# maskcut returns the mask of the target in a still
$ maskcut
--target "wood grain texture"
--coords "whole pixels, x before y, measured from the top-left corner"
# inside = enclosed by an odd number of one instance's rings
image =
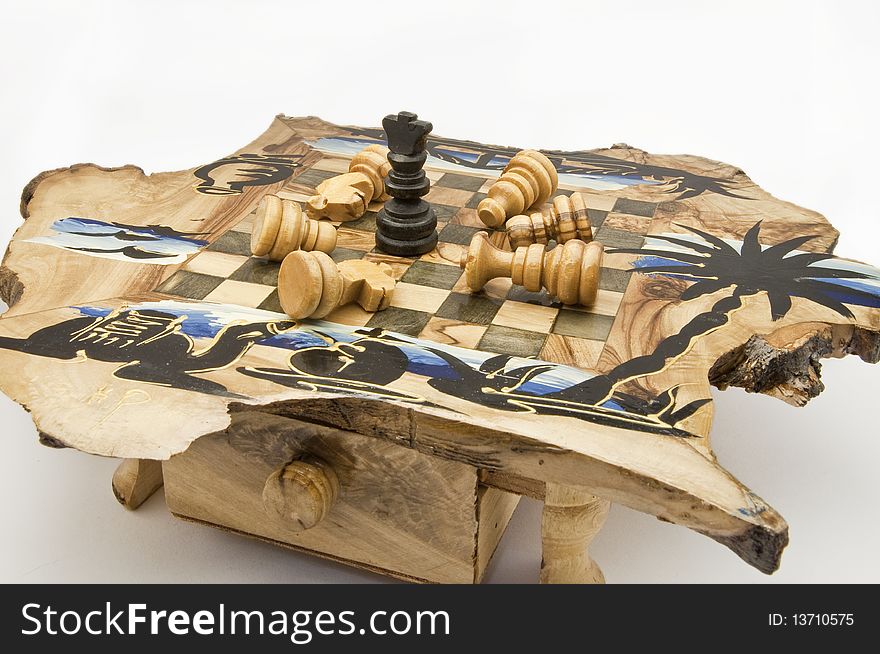
[[[0,283],[1,296],[10,306],[7,316],[14,316],[73,303],[149,291],[172,274],[177,267],[93,257],[28,241],[50,233],[53,221],[66,217],[78,217],[136,226],[163,225],[184,233],[205,233],[209,242],[219,237],[244,214],[250,213],[264,193],[280,189],[284,181],[260,186],[246,186],[240,194],[210,195],[194,191],[196,168],[178,172],[146,174],[136,166],[105,168],[91,164],[79,164],[69,167],[41,173],[26,187],[22,197],[22,215],[25,219],[14,235],[4,259],[4,266],[15,272],[19,286]],[[295,155],[300,171],[309,164],[310,152],[283,121],[277,120],[260,136],[234,154]],[[118,201],[120,191],[129,199],[124,204]],[[43,265],[44,257],[51,257],[52,266]]]
[[[541,530],[542,538],[542,560],[540,576],[541,583],[605,583],[604,575],[588,553],[588,546],[603,525],[610,507],[610,503],[576,487],[551,483],[546,486]]]
[[[599,407],[612,393],[624,393],[633,402],[652,402],[675,395],[675,407],[697,407],[686,415],[674,411],[677,435],[651,433],[605,422],[492,407],[485,398],[438,391],[442,379],[407,371],[383,388],[383,397],[353,397],[243,375],[239,369],[287,369],[291,352],[268,346],[245,333],[224,340],[244,345],[230,359],[209,367],[191,358],[202,351],[219,360],[215,338],[196,335],[186,359],[186,384],[228,391],[211,393],[134,379],[131,361],[67,350],[55,359],[37,346],[36,332],[82,316],[81,304],[113,313],[146,300],[163,301],[168,297],[148,292],[188,264],[158,265],[91,256],[29,240],[49,234],[54,220],[75,215],[138,226],[160,223],[183,233],[200,233],[215,252],[234,257],[250,234],[239,227],[266,192],[304,202],[324,179],[344,170],[345,156],[332,152],[334,138],[376,139],[370,130],[332,125],[313,117],[296,119],[280,116],[264,135],[237,153],[301,155],[298,166],[287,180],[243,188],[239,194],[209,196],[193,190],[196,170],[147,176],[134,167],[110,170],[85,165],[43,174],[24,191],[24,213],[31,215],[16,235],[0,271],[0,292],[16,304],[0,322],[0,367],[16,373],[0,377],[2,390],[29,408],[46,441],[104,455],[164,459],[184,451],[199,437],[226,429],[232,414],[248,411],[318,422],[436,458],[542,484],[569,485],[707,534],[765,572],[774,570],[787,540],[787,526],[780,515],[726,471],[715,459],[708,438],[712,420],[710,384],[735,384],[800,404],[820,390],[817,358],[855,353],[870,362],[880,358],[880,312],[851,292],[841,304],[803,291],[803,277],[795,277],[781,300],[778,288],[749,285],[755,280],[732,276],[729,285],[711,290],[691,276],[628,270],[665,242],[661,255],[716,263],[703,234],[727,240],[736,257],[749,250],[754,261],[774,246],[795,247],[791,256],[822,255],[832,249],[838,233],[820,214],[774,198],[735,167],[692,156],[654,155],[626,146],[580,152],[545,152],[561,171],[559,190],[582,192],[596,238],[606,245],[600,289],[616,294],[596,298],[604,314],[561,309],[549,338],[530,351],[507,310],[492,324],[512,290],[509,280],[493,279],[480,294],[468,295],[464,280],[442,279],[442,289],[451,291],[435,315],[401,308],[410,333],[429,340],[425,348],[455,343],[567,363],[590,369],[586,390],[606,389],[591,400]],[[500,171],[476,168],[469,163],[513,156],[515,150],[441,138],[444,157],[461,151],[463,174],[486,178],[477,194],[465,209],[474,211]],[[419,261],[447,267],[455,266],[474,226],[451,222],[444,227],[447,240]],[[226,257],[175,281],[202,298],[229,296],[204,272],[233,265]],[[374,247],[372,231],[340,228],[339,247],[366,253]],[[633,181],[612,190],[589,188],[587,178],[604,175]],[[438,181],[450,173],[450,162],[435,156],[425,166],[429,178]],[[357,311],[338,312],[339,323],[365,325],[370,319]],[[876,269],[836,257],[827,261],[845,271]],[[389,264],[399,278],[412,262]],[[739,275],[758,269],[744,264],[730,268]],[[507,237],[497,231],[490,240],[502,247]],[[175,428],[157,428],[156,415]],[[421,306],[433,307],[440,295],[436,293]],[[674,239],[705,248],[697,253]],[[478,324],[477,330],[458,327],[462,321]],[[465,197],[460,186],[445,197]]]
[[[465,464],[435,458],[388,442],[294,420],[257,413],[237,414],[228,430],[198,440],[188,450],[165,461],[166,497],[170,510],[177,515],[255,535],[409,579],[434,582],[473,583],[476,574],[475,551],[478,530],[476,470]],[[306,530],[265,510],[262,497],[265,481],[277,470],[304,453],[320,458],[333,468],[339,483],[338,498],[323,520]],[[504,521],[496,508],[487,508],[500,527]],[[485,547],[492,547],[492,536],[486,535]]]
[[[113,492],[118,501],[126,508],[132,510],[136,509],[163,485],[162,464],[158,461],[146,459],[124,459],[117,468],[112,478],[112,486]]]

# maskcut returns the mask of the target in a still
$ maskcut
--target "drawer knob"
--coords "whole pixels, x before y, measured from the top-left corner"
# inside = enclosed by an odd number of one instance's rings
[[[316,457],[307,456],[290,463],[270,475],[265,483],[262,495],[263,506],[268,513],[286,521],[290,527],[297,531],[309,529],[318,524],[331,509],[338,495],[339,489],[338,477],[328,463]]]

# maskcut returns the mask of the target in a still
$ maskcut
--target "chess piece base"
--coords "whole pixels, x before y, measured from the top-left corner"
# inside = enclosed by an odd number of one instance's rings
[[[386,203],[377,218],[376,247],[383,252],[397,256],[419,256],[435,249],[438,240],[436,215],[428,203],[423,201],[414,204],[398,202],[395,198]]]

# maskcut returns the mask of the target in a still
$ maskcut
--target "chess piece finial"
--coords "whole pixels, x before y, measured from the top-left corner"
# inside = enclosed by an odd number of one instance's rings
[[[391,196],[377,217],[376,245],[379,250],[396,256],[417,256],[431,251],[437,244],[436,217],[430,204],[421,198],[430,190],[430,183],[422,169],[427,158],[426,147],[427,137],[432,129],[431,123],[417,119],[417,115],[409,112],[401,112],[396,115],[389,115],[382,119],[390,151],[387,158],[392,168],[385,182],[385,189]]]
[[[279,271],[278,288],[279,299],[283,310],[294,319],[313,318],[323,318],[337,307],[356,301],[364,310],[375,312],[388,307],[396,282],[392,275],[392,268],[386,264],[359,260],[349,260],[336,264],[329,255],[322,252],[294,251],[284,258]]]
[[[335,176],[320,183],[316,188],[316,194],[308,199],[306,211],[314,219],[326,218],[343,222],[355,220],[363,216],[372,201],[386,201],[390,196],[386,193],[384,180],[392,167],[387,159],[388,149],[377,144],[366,147],[351,159],[348,173]]]
[[[497,277],[511,277],[514,284],[523,286],[529,291],[536,292],[546,288],[550,295],[569,305],[578,304],[588,306],[594,302],[597,294],[603,250],[602,244],[595,240],[588,244],[574,238],[546,253],[543,244],[534,244],[508,252],[495,247],[489,242],[487,232],[478,232],[473,236],[468,250],[462,254],[460,265],[465,271],[467,286],[474,291],[480,290],[488,281]]]
[[[561,244],[573,239],[591,242],[593,235],[584,196],[580,193],[574,193],[570,196],[561,195],[554,198],[550,206],[527,215],[518,215],[509,219],[506,224],[506,230],[512,248],[524,247],[533,243],[546,244],[552,239]]]
[[[497,227],[503,224],[508,217],[521,214],[526,210],[543,204],[555,191],[558,185],[558,175],[554,165],[546,156],[535,150],[524,150],[517,153],[507,164],[498,180],[489,188],[488,196],[481,201],[477,208],[479,217],[483,223],[490,227]]]
[[[283,200],[275,195],[266,195],[261,200],[257,209],[251,237],[251,251],[254,256],[265,257],[274,261],[282,261],[287,254],[296,250],[332,252],[337,242],[336,230],[331,224],[308,219],[303,213],[299,204],[291,200]]]

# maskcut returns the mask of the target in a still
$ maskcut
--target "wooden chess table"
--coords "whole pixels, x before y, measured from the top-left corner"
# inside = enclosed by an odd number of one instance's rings
[[[164,483],[167,505],[175,515],[396,577],[429,582],[479,582],[521,495],[544,501],[542,582],[597,582],[604,577],[586,551],[613,501],[705,534],[766,574],[776,570],[789,535],[784,518],[719,464],[708,441],[713,411],[709,386],[740,386],[800,406],[820,391],[818,358],[854,354],[874,363],[880,358],[880,270],[832,255],[838,232],[818,213],[775,199],[732,166],[697,157],[654,155],[626,146],[578,152],[545,151],[559,173],[559,193],[583,192],[595,238],[606,246],[597,299],[591,307],[571,307],[498,278],[476,294],[466,287],[458,261],[475,232],[486,229],[474,209],[517,149],[430,137],[426,169],[439,232],[437,248],[417,258],[391,257],[375,250],[376,204],[362,219],[340,225],[334,261],[360,259],[388,264],[398,282],[389,309],[372,314],[346,304],[319,321],[294,321],[281,313],[277,289],[278,264],[249,256],[253,211],[266,193],[305,202],[321,181],[348,170],[348,160],[366,145],[384,142],[382,130],[335,126],[320,119],[277,117],[266,132],[228,157],[185,171],[147,175],[135,165],[109,169],[86,163],[42,173],[23,190],[23,218],[0,268],[0,295],[11,307],[0,321],[0,388],[32,413],[43,444],[124,459],[112,482],[122,504],[134,509]],[[504,232],[492,231],[490,241],[509,250]]]

